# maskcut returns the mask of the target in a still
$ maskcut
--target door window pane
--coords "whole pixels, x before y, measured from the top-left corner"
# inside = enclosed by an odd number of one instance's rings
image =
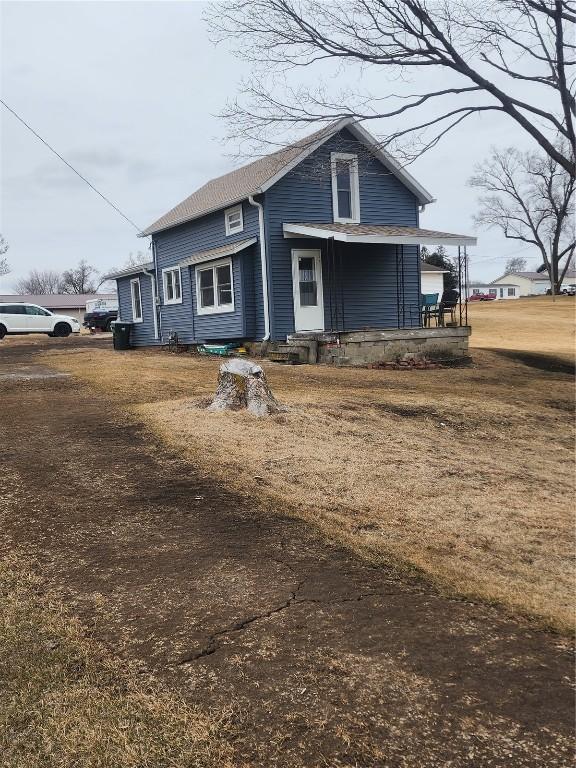
[[[317,306],[317,284],[315,268],[315,259],[312,257],[301,257],[298,262],[299,270],[299,284],[300,306]]]
[[[7,314],[26,314],[25,307],[21,305],[9,305],[4,307],[0,308],[0,313]]]

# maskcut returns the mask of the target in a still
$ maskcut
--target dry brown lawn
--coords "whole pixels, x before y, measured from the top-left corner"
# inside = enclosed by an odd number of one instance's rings
[[[85,628],[67,613],[60,598],[38,575],[39,567],[14,552],[0,562],[0,763],[3,768],[193,768],[232,768],[232,749],[224,743],[228,726],[226,716],[202,713],[149,677],[140,675],[134,664],[114,659],[110,652],[88,637]]]
[[[365,556],[414,566],[450,590],[497,602],[563,631],[571,626],[574,583],[573,556],[573,381],[565,369],[568,358],[573,359],[573,299],[565,297],[553,303],[547,297],[472,306],[474,364],[472,368],[417,371],[383,371],[312,366],[287,367],[264,363],[275,395],[290,408],[286,413],[262,421],[242,413],[210,413],[205,410],[205,398],[214,392],[219,361],[147,350],[120,354],[100,349],[50,353],[44,360],[104,390],[120,401],[203,471],[279,513],[297,515],[320,527],[329,537],[343,541]]]
[[[575,305],[573,297],[561,296],[553,301],[551,297],[544,296],[509,300],[477,303],[469,305],[473,332],[471,339],[472,347],[493,349],[522,350],[538,353],[570,356],[573,360],[575,348]]]

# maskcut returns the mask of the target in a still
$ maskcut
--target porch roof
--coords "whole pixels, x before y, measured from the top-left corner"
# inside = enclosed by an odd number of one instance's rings
[[[245,239],[207,250],[197,252],[179,262],[177,266],[189,266],[200,263],[230,256],[252,245],[257,242],[257,237]]]
[[[454,246],[471,245],[476,245],[477,238],[469,236],[429,230],[407,226],[385,225],[369,225],[349,223],[283,223],[284,238],[305,237],[326,239],[334,238],[334,240],[351,243],[414,245],[450,245]]]

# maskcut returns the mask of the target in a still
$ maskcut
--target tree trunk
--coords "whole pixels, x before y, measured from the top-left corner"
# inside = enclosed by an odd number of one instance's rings
[[[245,408],[254,415],[259,417],[286,410],[275,399],[268,385],[264,371],[260,366],[247,360],[235,358],[222,364],[220,368],[216,393],[213,401],[209,407],[211,411],[238,410]]]

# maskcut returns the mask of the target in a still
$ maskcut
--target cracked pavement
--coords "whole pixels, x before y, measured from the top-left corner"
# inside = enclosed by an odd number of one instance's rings
[[[142,670],[163,680],[193,703],[220,713],[231,706],[240,729],[234,745],[239,766],[302,768],[445,766],[571,766],[573,719],[570,652],[561,638],[512,619],[499,609],[468,600],[450,599],[423,582],[390,568],[372,566],[329,542],[299,521],[262,512],[256,500],[229,493],[171,451],[107,399],[71,378],[54,377],[46,367],[35,368],[34,349],[15,346],[0,350],[0,370],[27,374],[5,379],[2,386],[2,424],[5,443],[0,486],[2,548],[36,556],[46,576],[95,637],[122,658],[138,660]]]

